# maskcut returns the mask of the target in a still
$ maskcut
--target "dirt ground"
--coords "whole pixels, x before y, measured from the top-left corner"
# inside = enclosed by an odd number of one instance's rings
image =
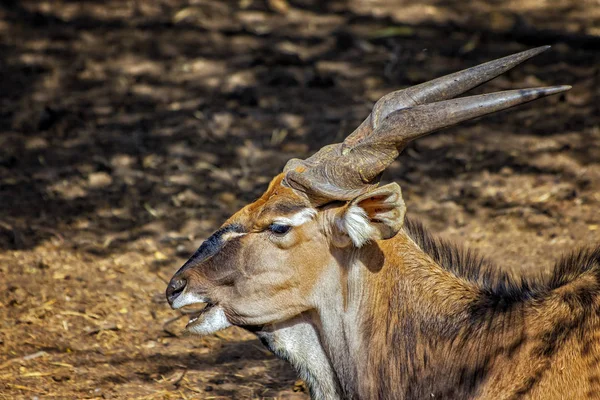
[[[386,92],[545,43],[554,48],[475,92],[544,85],[573,84],[573,91],[450,129],[412,144],[384,177],[401,183],[410,215],[421,219],[432,231],[489,255],[503,267],[540,275],[564,250],[600,242],[600,4],[598,0],[512,1],[417,0],[387,1],[250,0],[228,1],[195,0],[19,1],[0,2],[0,398],[146,398],[150,399],[189,398],[307,398],[303,385],[288,366],[273,357],[250,335],[234,328],[203,339],[184,334],[185,318],[170,310],[163,296],[167,280],[194,250],[230,214],[259,195],[289,157],[305,157],[325,144],[340,140],[362,121],[375,101]]]

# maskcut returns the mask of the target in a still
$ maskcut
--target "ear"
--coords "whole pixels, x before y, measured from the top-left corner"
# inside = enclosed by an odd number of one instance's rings
[[[400,186],[396,183],[392,183],[375,189],[357,197],[347,204],[336,220],[337,227],[349,237],[356,247],[360,247],[368,242],[372,240],[388,239],[396,235],[403,225],[406,208],[402,196]]]

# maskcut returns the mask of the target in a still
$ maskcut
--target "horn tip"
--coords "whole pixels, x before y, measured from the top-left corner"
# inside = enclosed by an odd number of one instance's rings
[[[537,47],[527,50],[520,54],[526,53],[525,54],[529,56],[528,58],[530,58],[536,56],[541,53],[546,51],[552,47],[551,45],[543,45],[545,46],[541,46]]]
[[[544,89],[544,94],[549,94],[547,95],[555,94],[567,91],[573,88],[572,87],[571,85],[559,85],[561,86],[557,86],[549,87]]]
[[[539,87],[535,88],[525,89],[517,89],[513,92],[517,93],[520,92],[520,95],[524,100],[529,101],[533,99],[544,97],[564,92],[569,90],[573,87],[569,85],[561,85],[559,86]]]

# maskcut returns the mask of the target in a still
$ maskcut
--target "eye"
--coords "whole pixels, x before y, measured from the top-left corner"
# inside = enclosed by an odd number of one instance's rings
[[[288,225],[274,223],[270,225],[268,229],[273,233],[277,235],[283,235],[289,232],[292,226]]]

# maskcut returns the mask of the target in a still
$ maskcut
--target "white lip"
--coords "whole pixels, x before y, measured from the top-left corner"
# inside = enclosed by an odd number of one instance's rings
[[[190,315],[188,323],[186,327],[187,328],[191,326],[198,321],[203,318],[202,315],[206,312],[208,312],[210,308],[214,307],[214,305],[209,303],[205,303],[203,308],[199,310],[193,312],[188,315]]]
[[[186,328],[189,332],[200,335],[205,335],[212,334],[233,325],[228,320],[221,306],[208,303],[202,311],[193,315],[187,325]]]
[[[184,291],[184,292],[179,295],[173,302],[171,306],[174,309],[178,309],[188,305],[196,304],[201,303],[209,303],[208,299],[202,296]]]

